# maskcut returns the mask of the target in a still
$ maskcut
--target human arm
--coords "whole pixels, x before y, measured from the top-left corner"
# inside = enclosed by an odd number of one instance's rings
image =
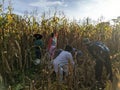
[[[68,58],[68,59],[71,65],[72,63],[73,67],[75,63],[74,62],[73,57],[71,53],[69,53]]]

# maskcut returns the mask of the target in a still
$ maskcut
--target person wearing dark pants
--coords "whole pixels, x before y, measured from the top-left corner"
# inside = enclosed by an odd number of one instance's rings
[[[103,62],[100,60],[96,60],[95,71],[95,78],[97,81],[101,81],[101,79],[103,68]]]
[[[34,39],[34,44],[35,58],[34,63],[35,65],[39,65],[40,63],[41,56],[42,52],[41,49],[42,49],[44,45],[42,39],[43,36],[40,34],[35,34],[33,35]]]
[[[39,47],[35,47],[35,54],[37,59],[41,59],[41,51]]]
[[[113,80],[112,68],[111,63],[109,52],[110,52],[109,48],[103,43],[99,41],[97,41],[93,42],[88,39],[89,38],[85,38],[84,37],[83,42],[86,47],[88,51],[93,57],[95,60],[96,65],[95,66],[95,78],[97,82],[101,82],[102,80],[103,66],[105,66],[107,74],[108,79],[112,82]]]
[[[109,75],[108,79],[112,81],[113,81],[112,66],[111,65],[110,57],[109,54],[106,58],[105,56],[105,63],[104,63],[107,73],[108,77]]]

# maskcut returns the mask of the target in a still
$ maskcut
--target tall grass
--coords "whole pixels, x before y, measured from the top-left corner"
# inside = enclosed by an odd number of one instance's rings
[[[96,25],[88,24],[82,25],[78,23],[75,21],[70,21],[63,15],[60,16],[56,14],[48,18],[46,16],[44,12],[44,17],[41,18],[41,22],[37,22],[34,16],[22,16],[24,17],[11,13],[6,13],[0,12],[0,73],[3,79],[5,86],[9,88],[9,90],[16,90],[21,88],[25,88],[22,90],[90,90],[91,86],[95,83],[94,74],[94,62],[85,49],[82,43],[82,39],[85,37],[89,37],[92,40],[100,40],[104,42],[108,45],[111,50],[111,54],[113,61],[114,59],[113,65],[115,68],[120,66],[118,59],[119,61],[120,41],[120,33],[119,28],[120,30],[120,24],[115,25],[114,27],[107,22],[101,22]],[[58,37],[58,44],[57,48],[64,48],[66,44],[69,44],[76,48],[77,48],[83,51],[84,55],[77,61],[75,66],[75,70],[73,70],[67,78],[67,80],[65,84],[60,84],[56,79],[53,73],[53,69],[50,69],[50,60],[47,54],[46,49],[49,37],[51,32],[55,31],[56,30],[59,36]],[[38,69],[37,73],[34,73],[34,67],[32,67],[32,62],[33,64],[34,57],[32,49],[33,43],[33,39],[32,35],[35,33],[39,33],[43,35],[43,40],[45,44],[45,50],[43,50],[43,53],[40,66],[36,68],[38,68]],[[112,56],[118,53],[117,59]],[[102,78],[106,79],[106,75]]]

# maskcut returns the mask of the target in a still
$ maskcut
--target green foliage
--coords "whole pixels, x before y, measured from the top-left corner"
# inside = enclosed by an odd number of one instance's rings
[[[20,84],[18,84],[14,86],[13,86],[12,90],[19,90],[23,89],[23,85],[19,83]]]

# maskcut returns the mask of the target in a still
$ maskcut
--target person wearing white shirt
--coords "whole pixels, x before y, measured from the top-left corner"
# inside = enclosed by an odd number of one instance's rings
[[[74,67],[74,63],[72,53],[71,55],[72,47],[68,45],[66,45],[65,50],[62,50],[60,54],[53,60],[54,71],[57,72],[55,73],[60,75],[60,81],[64,80],[63,79],[63,71],[67,77],[69,71],[68,68],[69,62],[71,66],[72,64],[72,67]]]

